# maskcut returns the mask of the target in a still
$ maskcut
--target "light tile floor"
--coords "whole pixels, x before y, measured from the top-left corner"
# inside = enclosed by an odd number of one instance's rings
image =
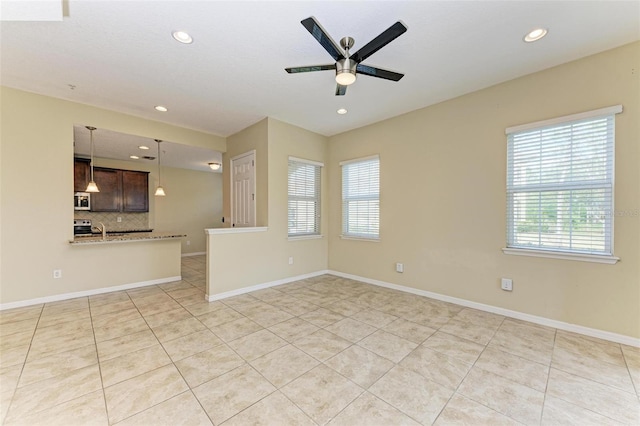
[[[0,312],[0,420],[7,425],[164,425],[186,424],[265,425],[408,425],[489,424],[573,425],[640,424],[640,349],[591,338],[333,276],[326,275],[210,303],[204,302],[204,256],[183,258],[183,281]]]

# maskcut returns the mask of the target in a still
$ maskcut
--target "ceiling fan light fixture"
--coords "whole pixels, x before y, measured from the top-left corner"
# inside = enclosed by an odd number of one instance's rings
[[[346,86],[353,84],[356,80],[356,70],[357,64],[354,60],[348,59],[343,59],[336,62],[336,81],[339,85]]]
[[[351,73],[349,70],[345,70],[336,74],[336,82],[341,85],[346,86],[353,84],[356,80],[356,76],[355,73]]]
[[[544,28],[537,28],[527,33],[522,40],[528,43],[534,42],[541,39],[548,34],[548,30]]]
[[[213,170],[219,170],[221,168],[221,164],[216,162],[211,162],[213,163],[208,163],[209,167]]]

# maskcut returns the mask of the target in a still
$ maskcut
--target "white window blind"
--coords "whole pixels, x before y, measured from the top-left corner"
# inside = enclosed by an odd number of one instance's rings
[[[615,113],[622,109],[608,108],[605,115],[591,114],[580,114],[580,118],[567,120],[540,126],[519,126],[523,130],[508,132],[507,173],[507,247],[587,254],[612,255],[612,231],[614,144]]]
[[[318,235],[320,235],[320,199],[321,171],[322,163],[289,157],[288,166],[288,237]]]
[[[373,239],[379,239],[379,213],[380,209],[379,202],[379,156],[339,163],[342,167],[342,197],[343,225],[342,236],[347,237]]]

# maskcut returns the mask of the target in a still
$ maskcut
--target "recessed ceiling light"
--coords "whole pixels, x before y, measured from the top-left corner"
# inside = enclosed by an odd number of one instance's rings
[[[130,155],[130,159],[136,159],[136,160],[140,158],[139,156],[134,155]]]
[[[149,147],[147,146],[142,145],[138,147],[140,148],[138,149],[145,150],[149,150]]]
[[[173,31],[172,34],[173,38],[179,42],[185,44],[190,44],[193,42],[193,38],[187,33],[183,31]]]
[[[341,115],[343,115],[347,113],[348,112],[347,109],[343,108],[341,108],[337,110],[337,113]]]
[[[524,35],[526,36],[522,39],[526,42],[533,42],[539,40],[544,37],[547,33],[547,29],[541,28],[537,28]]]
[[[164,106],[160,105],[154,107],[155,109],[156,110],[162,112],[167,112],[168,110],[168,108]]]

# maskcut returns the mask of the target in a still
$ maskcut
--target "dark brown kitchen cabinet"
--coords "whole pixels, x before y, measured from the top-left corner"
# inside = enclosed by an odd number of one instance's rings
[[[98,212],[148,212],[148,172],[133,171],[125,170],[94,167],[94,179],[101,192],[91,194],[91,211]]]
[[[74,192],[84,192],[86,189],[90,179],[90,159],[76,158],[74,160]]]
[[[148,198],[149,194],[148,187],[148,172],[128,171],[124,170],[122,171],[123,207],[123,212],[148,212],[149,201]]]
[[[99,188],[100,192],[91,194],[91,211],[100,212],[118,212],[122,211],[122,179],[120,170],[94,167],[94,180]]]

